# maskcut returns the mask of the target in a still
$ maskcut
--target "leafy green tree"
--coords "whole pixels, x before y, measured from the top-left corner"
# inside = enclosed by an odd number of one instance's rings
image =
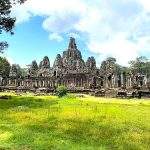
[[[20,3],[20,4],[24,2],[26,0],[0,0],[0,33],[1,35],[3,31],[7,32],[8,33],[13,34],[13,29],[15,24],[16,18],[12,18],[10,14],[11,14],[11,10],[12,6],[18,3]],[[0,41],[0,52],[2,53],[7,46],[8,48],[8,45],[6,41]]]
[[[0,57],[0,75],[3,77],[8,77],[10,72],[10,68],[11,68],[10,64],[6,58]]]
[[[17,75],[18,77],[22,77],[22,67],[21,69],[20,65],[17,64],[16,66],[17,68]]]
[[[18,64],[14,64],[11,66],[10,75],[10,76],[21,77],[22,77],[22,69]]]
[[[117,71],[115,70],[120,68],[117,68],[120,66],[116,64],[116,59],[112,57],[108,57],[105,61],[102,62],[101,67],[101,72],[102,72],[107,75],[111,74]]]
[[[142,57],[135,58],[137,59],[129,62],[130,66],[129,68],[133,75],[134,74],[138,74],[136,73],[144,74],[148,76],[150,76],[150,61],[147,61],[149,60],[145,57],[141,56]]]
[[[56,94],[58,97],[62,97],[66,95],[67,95],[67,88],[64,86],[58,86],[58,88],[56,90]]]
[[[28,73],[32,76],[36,75],[38,69],[38,65],[36,61],[34,61],[36,60],[32,61],[31,65],[28,71],[30,72]]]
[[[22,77],[23,77],[27,76],[27,72],[28,72],[27,68],[21,68],[20,71],[21,69],[21,73]]]

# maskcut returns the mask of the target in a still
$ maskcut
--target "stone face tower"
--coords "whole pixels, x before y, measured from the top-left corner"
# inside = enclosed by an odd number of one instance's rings
[[[75,38],[71,37],[70,38],[70,42],[69,43],[68,50],[76,50],[77,48],[75,41]]]
[[[77,48],[76,43],[74,38],[71,37],[69,43],[68,48],[67,50],[63,52],[63,58],[62,56],[63,65],[66,71],[71,73],[72,72],[78,72],[80,68],[80,71],[82,71],[81,68],[82,70],[85,66],[84,59],[83,61],[81,53]]]
[[[81,53],[77,48],[76,44],[75,39],[71,37],[70,39],[68,48],[66,52],[64,52],[67,58],[71,58],[75,60],[78,59],[82,59]]]

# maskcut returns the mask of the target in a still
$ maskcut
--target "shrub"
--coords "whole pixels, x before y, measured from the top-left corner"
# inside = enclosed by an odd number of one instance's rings
[[[67,88],[64,86],[58,86],[58,88],[56,90],[56,94],[58,97],[62,97],[66,95],[67,95]]]

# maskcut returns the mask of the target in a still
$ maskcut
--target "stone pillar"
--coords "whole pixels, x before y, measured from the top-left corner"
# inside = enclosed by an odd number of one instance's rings
[[[106,76],[105,79],[105,88],[108,88],[108,80]]]
[[[28,88],[28,82],[27,80],[26,85]]]
[[[132,83],[131,85],[131,77],[128,77],[128,87],[131,87]]]
[[[115,77],[116,76],[112,75],[112,78],[111,83],[113,89],[115,85]]]
[[[80,80],[81,84],[81,87],[83,87],[83,78],[81,76],[81,82]]]
[[[118,88],[118,78],[116,74],[115,79],[115,87]]]
[[[45,87],[48,87],[48,83],[47,78],[45,82]]]
[[[126,82],[126,86],[128,89],[129,85],[129,78],[127,76]]]
[[[24,79],[23,81],[23,86],[27,87],[26,86],[26,83]]]
[[[75,76],[75,87],[77,87],[77,78]]]
[[[133,86],[132,85],[132,80],[130,76],[129,81],[129,87]]]
[[[39,87],[40,89],[41,86],[41,80],[38,81]]]
[[[50,81],[48,79],[47,84],[48,82],[48,86],[50,86]]]
[[[123,74],[121,72],[121,87],[123,84]]]
[[[11,79],[9,79],[9,83],[7,84],[11,85]]]
[[[43,80],[43,87],[45,87],[45,80]]]
[[[17,80],[15,78],[15,87],[17,84]]]
[[[2,79],[3,79],[0,75],[0,85],[2,85]]]
[[[145,75],[143,81],[144,85],[147,85],[147,77]]]
[[[24,85],[26,88],[26,80],[24,80]]]
[[[44,81],[42,79],[42,87],[44,87]]]

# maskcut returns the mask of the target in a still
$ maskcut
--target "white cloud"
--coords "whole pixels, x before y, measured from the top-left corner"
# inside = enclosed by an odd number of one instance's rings
[[[55,40],[59,42],[63,41],[63,37],[56,33],[53,33],[49,35],[49,39],[51,40]]]
[[[150,2],[147,0],[139,0],[143,7],[144,7],[145,11],[150,12]]]
[[[101,56],[100,58],[104,58],[105,59],[107,57],[112,56],[110,57],[115,57],[118,61],[118,63],[122,65],[126,65],[130,59],[131,60],[135,58],[136,56],[137,58],[137,48],[136,44],[133,43],[128,40],[127,41],[124,37],[126,36],[122,33],[115,35],[113,39],[108,42],[98,43],[97,41],[91,40],[91,42],[89,44],[89,49],[90,49]]]
[[[81,39],[80,35],[79,34],[74,32],[70,32],[69,34],[68,32],[68,37],[74,37],[76,39]]]
[[[27,21],[32,17],[37,16],[43,16],[44,20],[42,26],[45,30],[49,32],[49,39],[52,40],[62,41],[63,39],[62,35],[73,35],[77,32],[79,37],[86,39],[87,46],[91,52],[98,54],[100,58],[104,58],[108,56],[112,56],[116,57],[119,63],[126,65],[128,61],[137,57],[142,51],[150,52],[150,47],[149,43],[150,35],[150,2],[147,0],[109,0],[105,1],[95,0],[40,0],[28,0],[27,2],[19,7],[13,8],[13,14],[17,16],[18,23],[22,22]]]

